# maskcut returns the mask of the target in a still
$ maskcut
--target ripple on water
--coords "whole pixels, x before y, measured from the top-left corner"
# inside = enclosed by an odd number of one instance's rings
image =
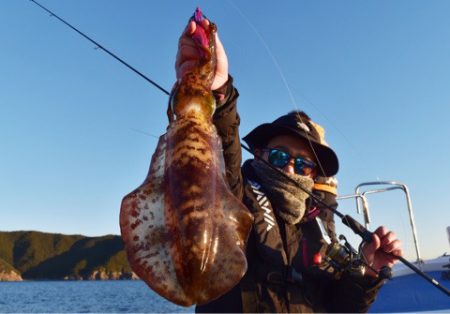
[[[96,312],[109,313],[138,313],[149,312],[194,313],[194,307],[184,308],[170,303],[153,292],[141,281],[50,281],[26,282],[0,282],[0,312],[28,312],[65,313],[69,312],[88,313]]]

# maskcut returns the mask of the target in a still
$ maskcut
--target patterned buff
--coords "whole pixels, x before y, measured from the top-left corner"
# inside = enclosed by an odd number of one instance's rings
[[[251,164],[258,179],[258,183],[262,185],[268,196],[274,208],[276,214],[288,224],[295,224],[300,222],[306,211],[306,200],[309,196],[300,188],[284,177],[280,172],[273,169],[260,160],[254,160]],[[314,183],[312,179],[306,176],[284,173],[289,177],[295,181],[302,187],[308,191],[311,191]]]

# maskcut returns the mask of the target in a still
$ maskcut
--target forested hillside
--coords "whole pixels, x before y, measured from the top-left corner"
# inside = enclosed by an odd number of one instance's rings
[[[48,279],[52,280],[67,279],[130,279],[134,276],[128,263],[121,236],[110,235],[98,237],[87,237],[80,235],[69,235],[45,233],[34,231],[18,231],[16,232],[0,232],[0,272],[17,272],[26,280],[41,280]]]

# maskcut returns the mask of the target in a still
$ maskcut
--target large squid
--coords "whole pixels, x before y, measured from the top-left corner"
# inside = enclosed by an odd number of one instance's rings
[[[212,122],[212,116],[215,110],[215,100],[211,91],[216,63],[215,44],[215,25],[211,22],[208,27],[204,26],[202,14],[198,8],[192,18],[196,24],[196,31],[192,36],[199,50],[200,60],[194,69],[184,75],[172,90],[169,106],[169,125],[166,133],[160,137],[156,150],[153,155],[148,175],[142,185],[126,196],[122,202],[120,217],[121,231],[130,264],[137,275],[159,294],[170,301],[183,306],[206,303],[224,294],[238,283],[246,271],[245,243],[251,228],[252,216],[245,206],[230,192],[225,179],[225,170],[220,139]]]

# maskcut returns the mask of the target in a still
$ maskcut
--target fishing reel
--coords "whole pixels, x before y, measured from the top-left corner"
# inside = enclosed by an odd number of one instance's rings
[[[366,270],[369,269],[377,274],[379,280],[390,279],[392,276],[390,267],[383,267],[379,272],[366,263],[360,246],[358,251],[355,250],[343,235],[339,235],[339,240],[343,243],[335,242],[330,243],[326,249],[323,259],[322,265],[326,267],[322,268],[330,273],[336,279],[341,278],[344,273],[348,273],[352,275],[352,277],[357,277],[362,278],[365,274]]]
[[[316,259],[317,266],[336,279],[340,279],[345,272],[351,273],[361,278],[365,273],[364,264],[360,256],[351,246],[343,235],[340,235],[338,239],[342,242],[329,242],[322,250],[320,265]]]

